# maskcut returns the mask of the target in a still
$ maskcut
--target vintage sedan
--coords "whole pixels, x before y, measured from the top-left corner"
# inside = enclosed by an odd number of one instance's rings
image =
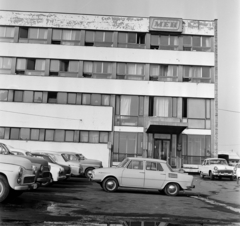
[[[160,191],[164,191],[166,195],[173,196],[177,196],[180,190],[189,190],[195,187],[193,184],[193,176],[183,173],[175,172],[171,167],[166,161],[162,160],[147,158],[130,158],[130,157],[123,160],[119,165],[115,167],[94,169],[91,175],[91,180],[100,184],[105,191],[110,192],[116,191],[118,187],[138,188],[149,189],[156,189]]]
[[[50,180],[50,167],[48,164],[48,162],[42,159],[37,159],[31,156],[31,153],[27,151],[22,149],[18,149],[6,144],[0,143],[0,147],[5,150],[4,153],[6,155],[17,155],[20,157],[24,158],[29,159],[36,168],[37,172],[36,177],[36,181],[40,187],[41,184],[42,186],[42,183],[48,183]]]
[[[71,167],[71,176],[79,176],[83,173],[83,169],[82,165],[78,162],[74,161],[70,161],[66,158],[65,158],[63,154],[54,151],[44,150],[35,150],[31,152],[33,153],[46,154],[51,157],[52,161],[53,159],[55,163]]]
[[[206,176],[211,178],[210,179],[212,180],[217,177],[220,179],[225,177],[226,178],[230,178],[228,179],[232,180],[235,178],[234,167],[229,165],[227,161],[225,159],[221,158],[208,158],[203,161],[202,165],[199,166],[199,169],[200,177],[203,178]]]
[[[36,172],[30,160],[11,155],[1,155],[0,158],[0,203],[11,197],[12,198],[16,197],[22,194],[24,191],[37,188],[37,184],[35,184],[35,174]],[[4,150],[5,149],[0,149],[0,152]]]
[[[61,152],[64,157],[70,161],[73,161],[80,162],[83,168],[83,174],[86,178],[90,178],[91,172],[94,169],[98,168],[102,168],[102,161],[97,160],[93,159],[89,159],[84,156],[81,154],[74,152]]]

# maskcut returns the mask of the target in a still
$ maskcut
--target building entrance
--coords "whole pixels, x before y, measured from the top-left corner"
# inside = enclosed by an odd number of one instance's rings
[[[170,140],[156,139],[154,141],[154,149],[153,158],[158,159],[164,160],[167,161],[169,156],[170,146]]]

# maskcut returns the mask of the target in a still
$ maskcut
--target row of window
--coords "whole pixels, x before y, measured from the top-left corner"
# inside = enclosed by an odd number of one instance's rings
[[[143,80],[147,79],[147,75],[149,74],[149,80],[158,81],[172,81],[197,82],[210,83],[213,76],[212,68],[205,66],[188,66],[174,65],[150,64],[149,72],[145,64],[137,63],[116,63],[116,72],[113,70],[115,63],[111,62],[99,62],[83,61],[83,66],[80,66],[82,61],[70,60],[37,59],[27,58],[29,59],[21,58],[16,58],[16,66],[14,69],[14,62],[15,58],[4,57],[0,57],[0,73],[4,73],[11,74],[13,71],[17,74],[42,76],[47,75],[52,76],[75,77],[100,78],[106,78],[110,79],[116,77],[118,79]],[[47,68],[47,64],[48,61],[50,65]]]
[[[145,48],[152,49],[171,50],[198,51],[203,51],[208,52],[212,51],[212,38],[208,36],[186,35],[160,34],[153,33],[155,34],[132,32],[123,32],[101,31],[62,29],[33,28],[31,27],[20,27],[0,26],[0,41],[7,42],[14,42],[14,37],[17,42],[26,43],[54,44],[63,45],[101,46],[106,47],[135,48]]]
[[[110,95],[100,94],[77,93],[56,92],[34,91],[11,90],[10,90],[0,90],[0,101],[15,102],[36,103],[51,103],[64,104],[83,105],[104,106],[110,106]]]
[[[71,130],[49,129],[24,128],[18,128],[0,127],[0,139],[13,140],[25,140],[38,141],[59,142],[92,143],[108,143],[109,132],[95,131],[85,131]]]

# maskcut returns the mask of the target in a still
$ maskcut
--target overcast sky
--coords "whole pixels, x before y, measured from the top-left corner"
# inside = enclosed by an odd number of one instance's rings
[[[176,17],[185,19],[208,20],[218,19],[218,61],[219,79],[218,83],[219,95],[218,111],[219,119],[219,151],[232,150],[240,154],[240,41],[240,0],[0,0],[0,9],[7,10],[36,11],[46,11],[46,7],[49,12],[56,12],[75,13],[92,14],[115,15],[148,17],[152,16],[161,17]]]

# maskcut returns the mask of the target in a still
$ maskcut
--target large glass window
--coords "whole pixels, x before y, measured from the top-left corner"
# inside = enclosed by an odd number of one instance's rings
[[[197,51],[210,52],[211,50],[211,37],[205,36],[183,36],[183,50],[186,51]]]
[[[36,28],[20,27],[19,30],[19,42],[24,43],[36,43],[45,44],[47,43],[47,39],[48,29],[44,28]]]
[[[3,73],[6,74],[10,74],[11,72],[12,58],[6,57],[0,57],[0,73],[3,74]]]
[[[142,80],[144,79],[145,71],[145,66],[144,64],[126,63],[117,63],[117,78],[120,79],[140,80]]]
[[[51,60],[50,63],[50,76],[55,76],[72,77],[77,77],[77,75],[79,71],[79,61],[65,60]]]
[[[30,59],[18,58],[17,60],[16,69],[16,73],[18,74],[35,75],[44,75],[45,71],[45,59]]]
[[[80,45],[80,37],[81,39],[80,32],[81,32],[80,30],[64,29],[53,29],[52,38],[52,44],[72,45]]]
[[[138,133],[119,132],[115,132],[114,135],[114,148],[113,161],[118,162],[120,162],[127,157],[131,157],[142,156],[142,146],[143,138],[142,136],[138,136]]]
[[[122,32],[118,32],[118,47],[129,48],[144,48],[146,47],[145,42],[145,38],[146,34],[144,33],[140,33],[128,32],[130,33]]]
[[[111,78],[112,72],[112,63],[108,62],[95,62],[85,61],[83,67],[83,75],[84,77],[101,78]]]
[[[8,90],[0,90],[0,101],[8,101]]]
[[[188,99],[188,118],[194,118],[201,119],[205,119],[205,112],[206,114],[205,105],[205,100],[203,99]]]
[[[2,26],[0,26],[0,42],[14,42],[14,27]]]
[[[184,66],[183,69],[183,81],[186,82],[193,81],[191,82],[208,83],[211,81],[211,67],[207,67],[189,66]]]
[[[179,41],[177,40],[179,39],[178,36],[166,35],[151,35],[150,46],[151,49],[171,50],[178,50]]]
[[[150,80],[167,81],[177,81],[178,79],[178,66],[174,65],[150,65]]]
[[[113,32],[99,31],[86,31],[85,38],[85,45],[88,46],[95,46],[112,47],[113,45]]]

